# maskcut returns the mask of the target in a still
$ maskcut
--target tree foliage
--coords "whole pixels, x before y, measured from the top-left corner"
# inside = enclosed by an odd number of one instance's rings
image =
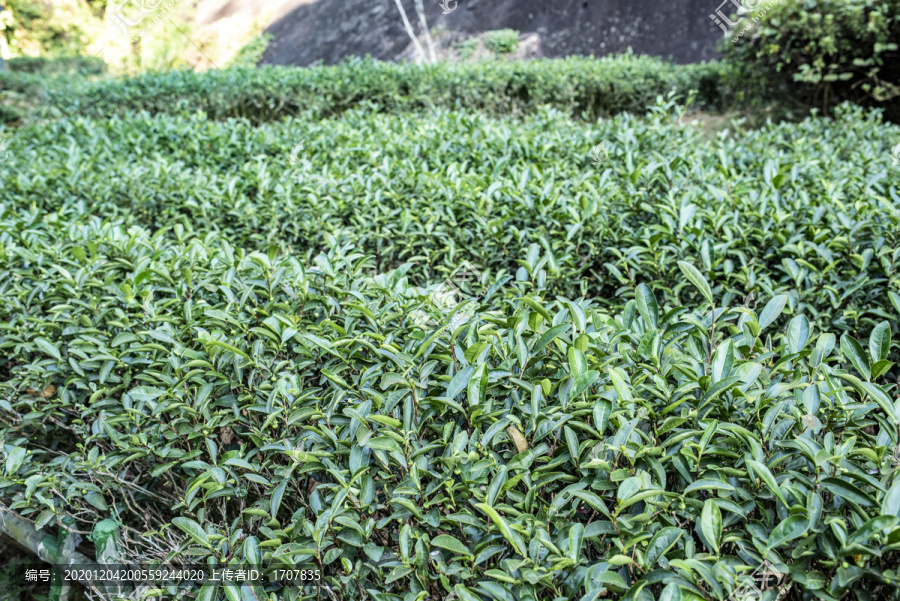
[[[726,60],[749,67],[750,77],[760,78],[801,102],[829,109],[846,100],[886,107],[895,121],[898,116],[897,103],[900,92],[900,3],[896,0],[780,0],[764,4],[757,17],[752,11],[753,25],[749,18],[739,21],[736,31],[725,37],[724,52]],[[741,36],[741,30],[748,27],[747,36]]]

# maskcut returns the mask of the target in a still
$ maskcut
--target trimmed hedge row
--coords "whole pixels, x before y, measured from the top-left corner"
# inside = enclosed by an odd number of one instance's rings
[[[13,57],[7,61],[8,68],[12,71],[30,73],[57,74],[66,74],[99,75],[105,73],[107,69],[105,62],[100,57],[80,56],[73,56],[69,57]]]
[[[10,60],[18,62],[19,70],[10,70],[0,71],[0,126],[17,126],[48,111],[56,97],[73,93],[73,89],[86,84],[88,78],[93,77],[96,73],[78,67],[82,61],[72,58],[72,62],[64,61],[58,64],[49,60],[44,71],[38,66],[42,63],[41,59],[27,59],[22,58]],[[67,68],[78,69],[78,75],[74,78]],[[34,60],[34,69],[28,68]]]
[[[42,76],[33,74],[8,71],[0,71],[0,125],[11,125],[26,118],[29,112],[35,108],[43,97],[44,91],[44,86],[48,83],[48,79]]]
[[[629,111],[642,113],[658,96],[674,91],[682,96],[697,89],[697,106],[709,110],[730,108],[744,100],[744,85],[735,68],[720,64],[677,65],[655,58],[628,54],[598,59],[574,57],[565,59],[518,62],[499,60],[476,64],[456,63],[423,66],[354,59],[339,65],[308,68],[270,67],[218,70],[201,73],[182,71],[147,74],[135,78],[107,80],[77,88],[52,102],[58,114],[103,117],[145,110],[153,114],[189,114],[201,111],[214,120],[238,116],[259,123],[298,115],[310,109],[321,116],[335,115],[361,105],[390,112],[439,107],[479,110],[492,114],[529,114],[546,103],[577,117],[593,118]]]

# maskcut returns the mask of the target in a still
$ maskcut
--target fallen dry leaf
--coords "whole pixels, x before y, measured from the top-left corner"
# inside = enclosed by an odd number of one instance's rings
[[[220,441],[223,445],[227,445],[231,443],[234,437],[233,431],[230,427],[226,426],[227,427],[222,428],[220,432]]]
[[[526,439],[522,433],[514,426],[509,426],[506,431],[514,442],[517,452],[521,453],[527,451],[529,447]]]

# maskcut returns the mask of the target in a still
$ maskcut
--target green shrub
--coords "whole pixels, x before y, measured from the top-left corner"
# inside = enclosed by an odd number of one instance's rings
[[[519,32],[511,29],[502,29],[500,30],[488,31],[483,36],[484,43],[487,49],[497,54],[504,54],[513,53],[518,49]]]
[[[338,114],[363,104],[393,113],[430,107],[465,108],[493,114],[526,114],[548,104],[575,116],[590,119],[626,111],[642,113],[660,96],[673,91],[684,96],[694,89],[703,91],[694,101],[697,108],[714,111],[743,102],[739,95],[745,84],[734,78],[734,67],[714,63],[676,66],[663,60],[645,56],[623,55],[597,60],[577,57],[523,62],[493,61],[489,64],[447,63],[431,66],[386,63],[369,60],[350,60],[340,65],[309,68],[267,67],[203,72],[173,71],[71,86],[50,104],[60,117],[78,114],[99,118],[145,110],[152,113],[187,114],[202,111],[215,120],[238,116],[260,123],[297,115],[310,109],[324,117]]]
[[[0,124],[7,125],[14,124],[25,117],[25,112],[12,107],[0,104]]]
[[[740,21],[734,31],[726,37],[724,47],[725,59],[747,66],[750,78],[760,78],[792,97],[813,105],[829,108],[845,100],[890,107],[891,118],[900,117],[900,71],[896,68],[900,61],[900,0],[781,0],[766,4],[758,12],[759,23],[753,24],[749,17]]]
[[[0,124],[7,125],[12,125],[18,122],[27,120],[28,115],[40,104],[46,100],[46,95],[45,91],[49,83],[57,81],[57,76],[38,75],[25,72],[5,71],[0,71]]]
[[[101,58],[88,56],[75,56],[71,57],[12,57],[8,62],[9,70],[28,73],[55,74],[66,74],[99,75],[106,72],[106,65]]]
[[[478,47],[478,39],[469,37],[455,44],[455,48],[459,55],[460,59],[466,60],[474,54]]]
[[[6,95],[11,94],[17,94],[34,97],[39,95],[46,84],[45,77],[26,72],[4,71],[0,71],[0,93]]]
[[[231,68],[247,68],[254,67],[258,64],[274,36],[272,34],[264,33],[254,37],[251,42],[243,46],[235,57],[231,61],[228,66]]]
[[[10,60],[11,70],[0,71],[0,124],[11,125],[32,121],[36,116],[45,113],[55,99],[71,94],[74,88],[80,85],[87,85],[89,81],[102,74],[106,66],[100,61],[91,60],[87,57],[77,57],[69,59],[49,59],[15,58]]]

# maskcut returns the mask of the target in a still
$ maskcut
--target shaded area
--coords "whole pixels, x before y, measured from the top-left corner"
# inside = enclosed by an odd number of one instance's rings
[[[476,35],[490,30],[510,28],[539,36],[537,56],[556,57],[572,55],[601,56],[633,48],[634,52],[672,58],[679,64],[716,58],[715,46],[722,33],[707,17],[717,6],[694,0],[673,0],[669,2],[654,0],[568,0],[552,3],[529,0],[460,0],[453,11],[445,16],[438,1],[432,0],[425,5],[429,26],[433,29],[443,29],[454,38]],[[276,20],[265,31],[275,36],[263,58],[263,63],[309,65],[320,61],[326,64],[338,63],[344,57],[369,55],[382,60],[397,59],[410,45],[393,0],[320,0],[313,3],[303,2]],[[418,31],[413,0],[404,0],[403,4]],[[225,8],[236,11],[245,0],[231,0]]]

